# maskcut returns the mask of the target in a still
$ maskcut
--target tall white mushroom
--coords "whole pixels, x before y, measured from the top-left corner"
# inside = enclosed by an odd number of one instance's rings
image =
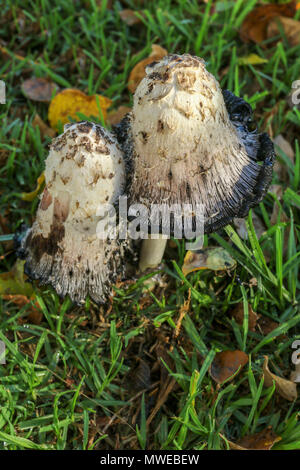
[[[111,291],[111,285],[123,271],[125,242],[115,239],[99,239],[97,233],[97,225],[101,217],[97,215],[99,208],[106,204],[115,204],[125,187],[125,168],[123,156],[115,137],[101,126],[90,122],[81,122],[64,126],[66,131],[52,142],[49,155],[46,161],[45,176],[45,187],[37,213],[35,222],[22,241],[22,255],[26,258],[25,269],[30,278],[38,279],[42,284],[51,284],[60,296],[69,295],[72,300],[78,303],[83,303],[88,294],[97,303],[102,303]]]
[[[221,228],[235,217],[243,217],[251,207],[261,200],[271,179],[274,154],[272,143],[266,134],[260,134],[247,128],[253,112],[246,102],[227,91],[223,93],[216,79],[207,71],[203,60],[185,53],[183,56],[171,55],[149,65],[146,69],[146,76],[140,83],[135,93],[132,113],[127,116],[116,131],[120,142],[127,156],[132,158],[133,170],[129,193],[131,203],[143,203],[151,211],[152,204],[182,205],[187,204],[192,208],[192,224],[194,224],[197,207],[203,207],[204,229],[205,233]],[[141,270],[157,265],[163,254],[166,242],[164,238],[160,240],[147,239],[143,243],[140,260]]]

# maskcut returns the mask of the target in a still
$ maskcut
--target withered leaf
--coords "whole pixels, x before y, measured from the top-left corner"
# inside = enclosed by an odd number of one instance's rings
[[[221,271],[233,269],[236,265],[236,262],[231,256],[224,248],[220,247],[208,247],[195,251],[187,251],[184,259],[184,263],[182,267],[182,271],[184,275],[186,275],[192,272],[199,270],[208,269],[216,271]]]
[[[50,102],[53,95],[59,88],[56,84],[50,81],[45,78],[41,78],[33,77],[23,82],[21,86],[23,92],[26,97],[34,101],[43,102]]]
[[[27,277],[24,273],[24,261],[18,259],[12,268],[11,271],[2,273],[0,275],[0,295],[20,295],[24,296],[29,297],[33,294],[33,289],[32,285],[27,281],[26,283]]]
[[[296,20],[282,16],[277,17],[272,19],[268,25],[267,30],[267,37],[272,38],[280,34],[280,29],[278,23],[279,21],[286,36],[289,43],[292,47],[296,46],[300,44],[300,22]]]
[[[297,391],[296,384],[291,381],[278,376],[270,372],[268,365],[269,360],[268,356],[264,356],[265,360],[263,366],[264,386],[268,387],[272,386],[274,380],[276,390],[282,397],[289,401],[293,401],[297,399]]]
[[[124,386],[130,391],[134,391],[135,393],[139,392],[143,390],[147,390],[151,385],[151,377],[150,368],[146,361],[139,359],[138,365],[130,369],[129,373],[125,377],[125,381]]]
[[[246,240],[248,239],[248,233],[246,225],[246,219],[244,218],[234,218],[234,224],[237,230],[238,235],[243,239]],[[266,228],[261,219],[253,212],[252,215],[252,220],[256,235],[258,239],[259,239],[266,230]]]
[[[271,426],[268,426],[267,428],[255,434],[244,437],[235,443],[228,441],[229,445],[232,450],[270,450],[276,442],[280,441],[281,437],[277,436],[273,431]]]
[[[130,74],[128,84],[128,88],[131,93],[134,93],[137,87],[140,82],[145,76],[145,70],[146,66],[153,62],[161,59],[168,54],[167,50],[158,45],[154,44],[152,46],[152,51],[148,58],[141,61],[137,64],[135,66],[132,70]]]
[[[18,319],[23,323],[30,323],[38,325],[40,324],[43,318],[43,314],[37,301],[36,302],[34,293],[30,298],[24,295],[17,294],[11,295],[13,294],[7,294],[2,296],[3,299],[17,305],[19,309],[27,305],[30,306],[25,319]]]
[[[239,325],[243,325],[244,317],[244,307],[242,301],[235,306],[235,307],[231,314]],[[250,331],[255,331],[255,328],[258,320],[260,316],[253,310],[251,305],[249,303],[248,305],[248,326]]]
[[[37,113],[36,113],[32,122],[32,126],[36,127],[37,126],[39,128],[40,132],[42,138],[49,137],[54,138],[56,135],[56,131],[48,126],[47,125]]]
[[[141,23],[140,17],[139,19],[135,11],[131,9],[124,9],[120,11],[119,14],[121,18],[127,25],[131,26],[136,24]]]
[[[261,315],[258,322],[259,327],[262,333],[266,336],[279,326],[279,323],[276,322],[272,320],[268,317],[264,315]]]
[[[228,379],[232,380],[234,378],[232,377],[239,369],[239,373],[243,367],[248,363],[248,355],[242,351],[238,350],[231,351],[227,350],[216,354],[214,359],[210,367],[209,372],[211,376],[218,384],[222,384]]]
[[[257,43],[260,43],[267,39],[267,28],[270,21],[274,18],[279,16],[283,16],[292,18],[295,14],[296,10],[296,2],[293,1],[285,4],[268,4],[255,7],[246,17],[241,27],[240,32],[241,39],[246,42],[253,41]]]

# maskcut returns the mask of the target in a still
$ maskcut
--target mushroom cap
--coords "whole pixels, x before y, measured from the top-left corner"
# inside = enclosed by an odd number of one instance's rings
[[[230,222],[235,217],[245,215],[250,208],[261,200],[271,179],[274,154],[272,144],[267,135],[249,131],[248,124],[252,114],[251,107],[243,100],[228,92],[223,93],[216,79],[207,71],[203,60],[188,54],[181,55],[170,55],[157,62],[150,64],[146,69],[146,77],[141,81],[135,93],[132,113],[124,120],[116,131],[127,157],[132,156],[133,174],[129,190],[131,203],[144,203],[150,210],[152,204],[182,205],[189,204],[192,209],[192,213],[196,213],[198,207],[202,207],[205,233],[218,229]]]
[[[125,187],[125,167],[122,153],[114,136],[99,125],[89,122],[81,122],[65,126],[65,131],[52,142],[49,155],[45,163],[45,187],[38,209],[35,222],[22,241],[22,253],[26,260],[25,269],[28,275],[44,284],[51,284],[60,296],[69,294],[72,300],[78,303],[83,303],[88,294],[98,303],[102,303],[110,292],[111,285],[123,271],[123,261],[125,244],[116,239],[102,239],[97,236],[97,225],[101,217],[96,213],[103,204],[115,204]]]

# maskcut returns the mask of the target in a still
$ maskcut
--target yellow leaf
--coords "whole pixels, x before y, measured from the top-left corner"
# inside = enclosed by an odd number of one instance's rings
[[[112,101],[108,98],[101,95],[95,95],[89,96],[77,89],[65,89],[54,97],[50,104],[48,112],[48,118],[50,125],[53,129],[57,129],[59,121],[63,125],[69,122],[69,117],[77,121],[81,120],[76,113],[81,113],[88,117],[99,117],[99,111],[96,98],[98,97],[100,107],[104,118],[106,120],[107,110],[111,105]]]
[[[28,201],[32,201],[38,194],[40,191],[45,180],[45,176],[43,172],[38,178],[37,181],[37,185],[35,190],[31,192],[27,193],[23,192],[21,196],[22,200]]]
[[[241,65],[257,65],[265,63],[269,62],[268,61],[267,59],[262,58],[256,54],[252,53],[250,55],[243,57],[239,58],[238,60],[238,64]]]
[[[197,270],[208,269],[216,271],[228,270],[233,269],[236,265],[236,261],[231,257],[227,251],[220,247],[210,247],[195,251],[187,251],[182,268],[183,275],[186,275]]]
[[[0,274],[0,296],[9,295],[23,295],[29,297],[33,294],[33,289],[31,284],[26,281],[27,277],[24,274],[24,263],[26,262],[18,259],[14,265],[11,271]]]

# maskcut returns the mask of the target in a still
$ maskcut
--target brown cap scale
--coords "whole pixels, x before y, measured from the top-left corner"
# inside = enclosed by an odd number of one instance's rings
[[[122,153],[114,136],[99,125],[88,122],[83,122],[64,126],[66,131],[52,142],[49,155],[45,164],[45,178],[46,184],[37,213],[35,222],[22,241],[22,253],[26,260],[25,268],[30,277],[38,280],[43,284],[51,284],[60,296],[70,295],[71,299],[78,303],[83,303],[87,295],[100,304],[111,291],[111,285],[123,270],[124,245],[116,239],[100,239],[97,235],[97,225],[100,219],[97,213],[99,206],[106,204],[115,204],[125,187],[125,167]]]
[[[117,131],[126,154],[132,156],[133,174],[129,192],[131,203],[143,203],[149,208],[154,204],[189,204],[194,212],[201,205],[203,212],[205,233],[219,229],[228,223],[235,217],[243,217],[251,207],[261,200],[270,181],[274,156],[272,146],[266,134],[259,134],[255,131],[251,132],[247,127],[252,113],[251,107],[243,100],[227,92],[223,93],[216,79],[206,69],[202,59],[185,54],[181,56],[170,55],[158,62],[149,65],[146,70],[147,75],[141,82],[135,92],[133,110]],[[266,150],[261,149],[265,145]]]

